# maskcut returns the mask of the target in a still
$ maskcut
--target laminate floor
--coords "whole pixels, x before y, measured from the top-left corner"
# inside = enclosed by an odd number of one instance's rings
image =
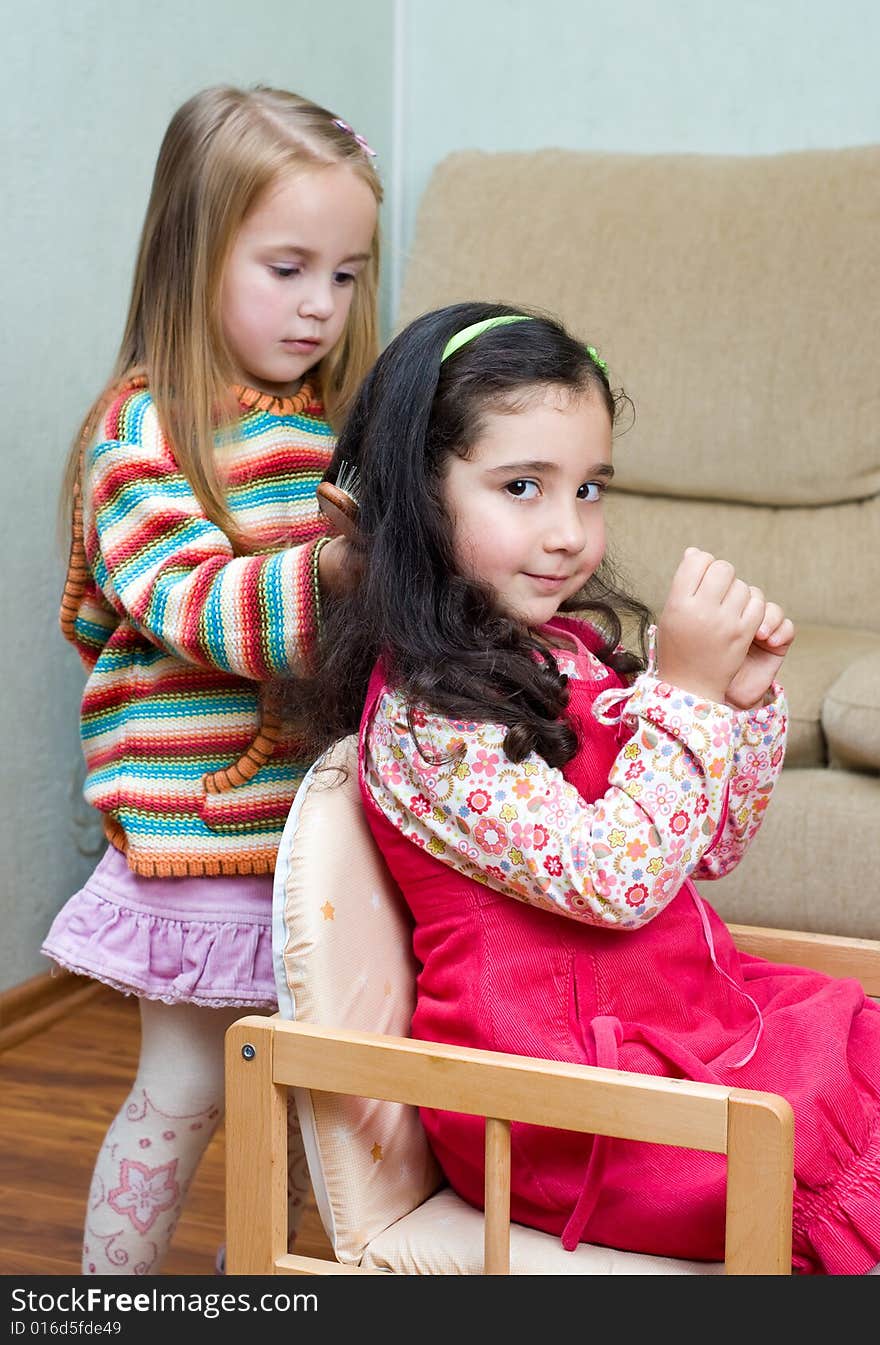
[[[135,1072],[139,1042],[139,1021],[136,999],[103,989],[65,1017],[0,1054],[0,1273],[7,1275],[79,1275],[83,1217],[95,1156],[108,1126],[128,1091]],[[224,1242],[224,1136],[222,1122],[199,1167],[162,1272],[163,1276],[213,1274],[217,1248]],[[309,1207],[298,1240],[298,1249],[310,1256],[330,1256],[330,1249],[314,1208]]]

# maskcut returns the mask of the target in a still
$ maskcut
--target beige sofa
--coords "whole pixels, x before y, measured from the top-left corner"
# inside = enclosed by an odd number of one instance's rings
[[[702,889],[726,918],[738,922],[880,938],[880,146],[760,157],[648,156],[562,152],[453,154],[436,168],[423,197],[404,282],[399,325],[432,307],[463,299],[484,298],[534,305],[556,313],[601,351],[635,404],[635,422],[616,442],[617,491],[607,504],[613,556],[630,585],[658,610],[682,549],[690,543],[730,559],[747,579],[784,604],[800,631],[783,671],[792,720],[785,768],[762,830],[738,871]]]

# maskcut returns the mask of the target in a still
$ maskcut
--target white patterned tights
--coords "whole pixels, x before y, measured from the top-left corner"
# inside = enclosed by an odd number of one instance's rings
[[[82,1274],[144,1275],[159,1274],[196,1169],[224,1112],[224,1035],[230,1024],[252,1010],[241,1008],[211,1009],[188,1004],[172,1005],[141,999],[141,1044],[138,1071],[131,1091],[108,1129],[97,1159],[88,1199],[82,1259]],[[291,1115],[290,1153],[298,1155],[288,1196],[291,1244],[309,1189],[295,1115]]]

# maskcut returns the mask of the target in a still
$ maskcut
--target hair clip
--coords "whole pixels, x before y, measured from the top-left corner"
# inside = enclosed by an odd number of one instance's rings
[[[596,366],[607,376],[608,370],[608,366],[605,360],[600,357],[597,350],[594,346],[588,345],[586,348],[588,354]]]
[[[352,126],[340,118],[333,118],[333,124],[340,129],[354,137],[361,148],[367,155],[374,158],[377,157],[376,152],[369,144],[363,136],[354,131]]]

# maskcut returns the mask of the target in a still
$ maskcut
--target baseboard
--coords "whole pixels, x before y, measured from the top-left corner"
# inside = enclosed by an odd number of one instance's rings
[[[33,1034],[43,1030],[56,1020],[106,988],[99,982],[59,969],[49,970],[0,993],[0,1052],[10,1048]]]

